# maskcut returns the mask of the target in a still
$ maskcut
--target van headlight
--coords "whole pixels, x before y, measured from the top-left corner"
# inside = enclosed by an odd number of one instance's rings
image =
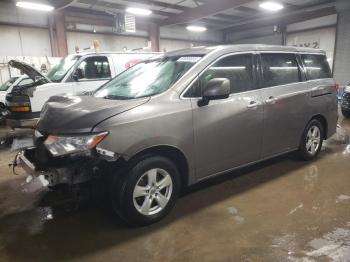
[[[54,156],[61,156],[69,154],[84,153],[88,152],[96,147],[108,134],[108,132],[104,132],[96,134],[90,134],[78,136],[61,136],[49,135],[47,139],[46,139],[44,143],[46,147],[50,152]]]

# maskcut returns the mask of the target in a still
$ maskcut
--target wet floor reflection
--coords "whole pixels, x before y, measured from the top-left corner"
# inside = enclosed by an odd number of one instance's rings
[[[0,151],[0,261],[29,261],[74,260],[99,261],[103,260],[122,261],[136,261],[143,260],[156,261],[173,259],[177,261],[215,261],[220,260],[241,261],[341,261],[349,257],[350,203],[350,147],[349,142],[340,141],[340,136],[327,141],[319,159],[312,162],[300,162],[291,155],[282,157],[201,183],[188,189],[180,199],[172,213],[160,223],[147,227],[135,229],[126,227],[112,215],[108,208],[108,200],[102,196],[78,206],[68,201],[58,201],[56,205],[50,204],[51,197],[60,199],[61,196],[52,196],[46,191],[26,190],[21,185],[26,181],[24,176],[12,177],[5,162],[13,157],[10,152]],[[342,120],[341,125],[348,132],[350,128],[350,120]]]

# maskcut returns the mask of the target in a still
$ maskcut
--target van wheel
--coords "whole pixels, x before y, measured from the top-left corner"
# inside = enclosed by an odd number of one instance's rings
[[[179,193],[180,186],[179,173],[176,167],[171,161],[166,158],[158,156],[154,156],[141,160],[119,179],[117,174],[112,186],[111,198],[114,211],[128,224],[134,226],[145,226],[157,222],[169,213],[174,206]]]
[[[302,136],[298,153],[301,159],[306,161],[311,160],[317,157],[319,154],[321,150],[324,138],[324,128],[320,121],[316,119],[312,119],[308,124]]]
[[[0,138],[0,149],[7,148],[12,144],[12,138],[6,137],[4,138]]]
[[[342,110],[342,113],[345,118],[350,118],[350,112],[348,111]]]

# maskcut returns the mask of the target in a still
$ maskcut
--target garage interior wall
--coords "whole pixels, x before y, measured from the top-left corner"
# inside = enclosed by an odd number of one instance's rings
[[[336,48],[334,68],[334,76],[338,83],[342,86],[347,85],[350,81],[350,51],[349,53],[350,47],[350,10],[345,10],[339,14],[337,31]]]
[[[12,26],[0,25],[1,38],[0,45],[0,56],[8,56],[6,55],[15,56],[51,56],[51,49],[49,35],[48,30],[39,28],[28,27]]]
[[[80,32],[67,32],[67,37],[68,53],[75,53],[75,46],[79,46],[80,50],[92,46],[94,40],[98,40],[100,45],[100,51],[123,51],[124,48],[131,50],[145,47],[147,46],[148,38],[144,37],[120,36],[103,34],[99,34]]]

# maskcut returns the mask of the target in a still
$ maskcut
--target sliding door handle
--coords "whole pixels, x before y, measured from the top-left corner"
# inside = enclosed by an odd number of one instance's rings
[[[247,108],[257,108],[259,105],[259,103],[255,101],[251,101],[247,106]]]
[[[270,96],[266,101],[265,99],[265,103],[268,104],[273,104],[277,102],[275,101],[279,100],[273,96]]]

